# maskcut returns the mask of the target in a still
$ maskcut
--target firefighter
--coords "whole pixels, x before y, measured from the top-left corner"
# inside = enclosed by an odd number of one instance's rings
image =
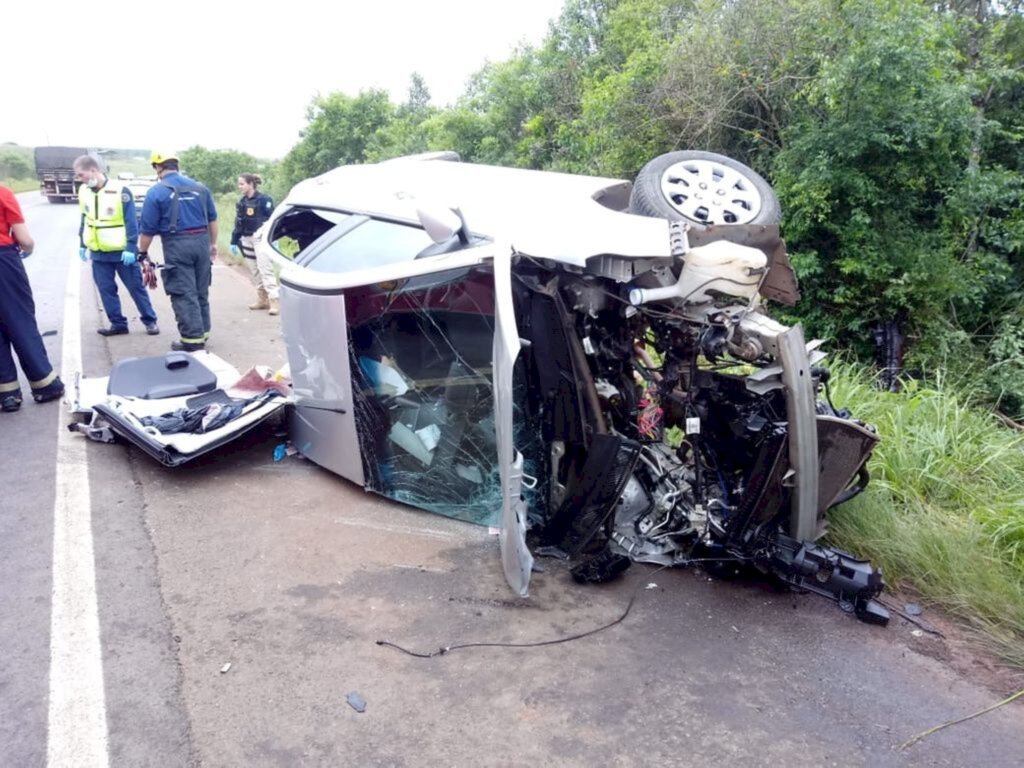
[[[75,160],[73,166],[77,180],[81,182],[78,193],[81,211],[79,255],[82,261],[91,261],[93,279],[109,322],[109,327],[97,329],[102,336],[129,334],[128,321],[122,311],[115,277],[119,277],[131,296],[138,310],[140,319],[149,335],[159,334],[156,315],[142,278],[142,271],[136,257],[138,234],[133,195],[128,188],[109,182],[96,159],[89,155],[82,155]]]
[[[64,392],[64,385],[50,364],[35,318],[35,307],[31,287],[22,260],[33,252],[34,245],[16,197],[9,188],[0,185],[0,410],[7,412],[18,411],[23,401],[14,360],[15,352],[28,379],[35,402],[45,402],[59,398]]]
[[[217,255],[217,214],[211,194],[205,186],[181,174],[177,155],[153,152],[150,161],[159,178],[159,182],[147,191],[141,215],[140,257],[148,260],[148,249],[154,236],[160,235],[164,255],[163,276],[164,289],[170,298],[181,340],[172,342],[171,349],[181,351],[203,351],[211,329],[209,292],[212,276],[212,263]]]
[[[237,180],[238,190],[243,194],[236,206],[236,217],[231,239],[231,253],[237,256],[240,250],[248,265],[257,291],[257,301],[249,306],[249,310],[269,310],[270,315],[279,315],[278,290],[272,264],[269,260],[260,257],[255,251],[252,236],[270,216],[274,208],[274,203],[270,196],[257,190],[262,181],[259,175],[251,173],[242,173]]]

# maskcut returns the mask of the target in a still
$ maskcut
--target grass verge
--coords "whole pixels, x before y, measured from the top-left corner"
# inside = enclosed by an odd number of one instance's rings
[[[218,214],[219,227],[217,243],[220,256],[224,261],[242,264],[242,256],[235,257],[230,254],[230,241],[235,222],[236,205],[239,195],[234,193],[228,193],[214,196],[214,201]]]
[[[992,414],[969,404],[972,394],[940,379],[927,387],[912,381],[901,394],[875,391],[866,373],[847,364],[833,365],[833,399],[837,406],[849,407],[857,417],[876,425],[882,439],[869,465],[873,479],[866,493],[831,513],[829,539],[834,544],[870,558],[882,567],[888,581],[907,585],[921,596],[922,601],[941,608],[967,623],[1007,664],[1024,669],[1024,434],[1005,429]]]
[[[40,187],[40,182],[36,179],[2,179],[0,184],[6,186],[16,193],[31,191],[38,191]]]

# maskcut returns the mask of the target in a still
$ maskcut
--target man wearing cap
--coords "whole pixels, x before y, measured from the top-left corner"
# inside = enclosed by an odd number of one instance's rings
[[[148,249],[154,236],[160,235],[164,255],[163,282],[174,311],[180,338],[171,344],[172,349],[180,351],[203,351],[211,329],[209,297],[213,261],[217,255],[217,215],[211,194],[205,186],[181,174],[176,155],[154,152],[149,161],[158,174],[159,182],[148,190],[142,208],[140,226],[139,257],[148,261]]]
[[[103,307],[110,323],[109,327],[97,329],[101,335],[111,336],[129,333],[128,320],[122,313],[115,277],[119,276],[132,298],[139,312],[139,316],[149,335],[158,335],[157,318],[142,278],[142,272],[137,262],[136,253],[138,234],[133,195],[129,189],[108,180],[95,157],[87,154],[78,157],[73,165],[77,181],[82,182],[78,192],[81,211],[79,254],[82,261],[91,261],[93,278],[99,291]]]

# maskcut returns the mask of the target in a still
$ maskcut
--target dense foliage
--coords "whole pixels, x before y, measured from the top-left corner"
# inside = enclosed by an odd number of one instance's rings
[[[339,166],[434,149],[454,149],[468,161],[630,177],[652,156],[677,148],[714,150],[746,162],[772,181],[782,201],[784,230],[806,297],[797,311],[812,335],[830,337],[867,361],[876,350],[880,329],[893,327],[905,338],[909,373],[929,377],[941,369],[982,381],[982,395],[1015,416],[1024,416],[1024,27],[1020,1],[958,0],[937,4],[903,0],[568,0],[542,43],[480,69],[455,105],[432,107],[426,82],[414,74],[407,101],[395,105],[382,90],[320,96],[311,103],[300,139],[272,175],[278,198],[293,183]],[[235,158],[194,147],[187,167],[209,183],[217,175],[198,168]],[[225,163],[231,186],[240,163]]]

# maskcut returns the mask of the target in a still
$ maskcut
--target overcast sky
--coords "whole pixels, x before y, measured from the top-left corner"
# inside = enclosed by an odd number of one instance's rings
[[[354,95],[363,88],[385,88],[396,103],[405,99],[412,71],[424,76],[435,105],[446,106],[461,94],[469,76],[487,61],[505,60],[520,42],[539,44],[564,0],[450,0],[330,2],[288,0],[271,3],[185,0],[98,5],[77,0],[7,0],[2,12],[5,93],[0,101],[0,140],[31,146],[49,144],[179,150],[198,143],[209,148],[234,148],[269,158],[282,157],[297,140],[312,96],[338,90]],[[120,17],[98,19],[100,8],[131,10]]]

